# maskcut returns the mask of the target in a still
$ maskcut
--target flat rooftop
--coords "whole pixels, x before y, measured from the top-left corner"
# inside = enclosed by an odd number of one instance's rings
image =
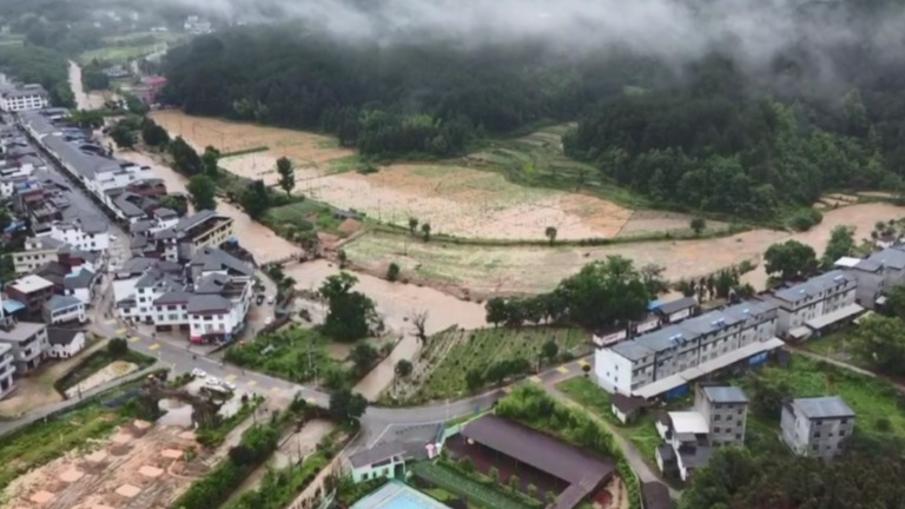
[[[391,481],[352,505],[350,509],[449,509],[449,507],[399,481]]]

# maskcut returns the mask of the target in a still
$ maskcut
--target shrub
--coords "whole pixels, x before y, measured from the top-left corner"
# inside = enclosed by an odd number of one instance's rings
[[[123,338],[117,338],[119,337],[110,339],[107,346],[107,350],[112,356],[117,357],[121,357],[127,354],[128,350],[128,346],[127,341]]]
[[[791,215],[788,220],[788,225],[793,229],[797,231],[806,231],[821,222],[823,217],[821,213],[815,209],[811,208],[801,208]]]
[[[386,276],[388,281],[394,282],[398,280],[400,273],[400,269],[399,265],[394,262],[391,262],[388,267]]]

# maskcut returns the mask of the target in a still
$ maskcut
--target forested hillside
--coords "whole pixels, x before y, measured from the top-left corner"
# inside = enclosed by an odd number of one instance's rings
[[[564,147],[570,156],[594,163],[607,177],[666,206],[764,220],[775,219],[779,213],[810,204],[824,192],[843,189],[885,189],[900,192],[905,164],[905,95],[905,52],[893,50],[902,40],[875,36],[875,22],[901,7],[890,1],[855,2],[837,1],[805,4],[793,12],[802,28],[790,40],[776,41],[770,52],[742,51],[731,34],[705,50],[675,58],[618,44],[600,48],[574,47],[541,37],[499,38],[474,43],[432,34],[392,34],[372,40],[316,30],[301,23],[236,27],[205,36],[170,52],[165,67],[170,82],[165,99],[193,114],[211,115],[335,133],[342,144],[376,157],[402,157],[427,154],[442,157],[461,154],[483,136],[509,133],[542,120],[579,120],[578,127],[564,136]],[[824,18],[846,19],[845,34],[815,40]]]
[[[686,84],[662,87],[638,94],[626,95],[602,103],[583,116],[577,129],[564,137],[567,152],[574,157],[594,161],[618,182],[659,200],[689,208],[754,217],[769,217],[779,205],[813,203],[824,191],[836,189],[899,189],[905,160],[901,142],[905,119],[905,103],[890,96],[890,86],[905,70],[905,65],[884,68],[877,63],[876,72],[888,75],[870,83],[862,76],[851,76],[838,96],[798,94],[785,96],[769,82],[753,86],[731,61],[713,56],[690,68]]]
[[[399,42],[388,46],[375,43],[346,43],[311,30],[300,37],[298,26],[240,28],[198,38],[190,44],[169,52],[165,71],[170,82],[166,98],[193,114],[216,115],[308,129],[319,129],[335,133],[345,146],[357,146],[364,154],[399,155],[417,152],[445,156],[461,152],[471,138],[486,133],[504,133],[545,118],[571,119],[599,99],[620,93],[629,73],[637,75],[638,62],[615,58],[571,59],[547,53],[542,43],[505,44],[467,49],[442,41]]]

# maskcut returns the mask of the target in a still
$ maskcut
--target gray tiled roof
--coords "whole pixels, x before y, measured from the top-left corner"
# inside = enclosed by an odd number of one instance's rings
[[[808,418],[855,417],[854,412],[839,396],[826,396],[828,397],[805,398],[794,399],[790,404]]]
[[[851,276],[840,270],[834,270],[811,278],[804,282],[775,292],[774,295],[778,298],[788,302],[796,302],[816,295],[838,285],[854,281]]]
[[[198,313],[212,311],[228,311],[231,306],[230,302],[222,296],[205,294],[199,295],[195,294],[188,302],[186,310],[191,313]]]
[[[70,289],[86,288],[90,287],[96,276],[92,271],[82,268],[78,274],[70,275],[66,276],[63,281],[65,288]]]
[[[698,303],[696,297],[685,297],[678,299],[661,304],[657,309],[661,312],[668,315],[682,310],[696,306]]]
[[[78,299],[72,296],[54,295],[47,301],[46,306],[48,310],[55,310],[62,309],[78,305],[82,305],[82,302]]]
[[[709,401],[716,403],[741,403],[748,402],[748,398],[740,388],[732,386],[706,386],[701,389]]]
[[[78,334],[82,333],[82,330],[62,327],[48,327],[47,332],[49,343],[55,345],[68,345],[73,341]]]

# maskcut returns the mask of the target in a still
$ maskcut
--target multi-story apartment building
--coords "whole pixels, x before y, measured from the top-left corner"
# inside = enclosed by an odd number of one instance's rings
[[[15,384],[13,376],[15,372],[15,363],[14,356],[12,352],[12,346],[5,343],[0,343],[0,399],[6,396],[15,388]]]
[[[710,443],[715,446],[726,445],[743,445],[745,436],[748,404],[748,399],[742,390],[736,387],[728,386],[698,386],[695,395],[694,409],[700,413],[708,424]]]
[[[818,332],[829,326],[856,315],[864,309],[855,302],[857,279],[849,273],[838,270],[832,270],[795,285],[775,291],[770,299],[778,306],[778,334],[798,339],[806,337],[816,330]]]
[[[57,261],[60,250],[64,247],[63,243],[51,237],[30,237],[25,240],[24,245],[25,251],[13,253],[12,256],[16,274],[25,274],[33,272],[48,263]]]
[[[184,217],[171,227],[150,234],[149,240],[156,245],[156,249],[164,259],[174,262],[191,259],[194,254],[208,247],[218,247],[227,241],[233,234],[233,219],[211,210],[203,210],[190,216]]]
[[[33,274],[28,274],[10,283],[6,287],[6,292],[9,297],[16,300],[25,306],[27,314],[38,317],[41,315],[44,304],[54,295],[54,286],[52,282]]]
[[[55,295],[45,303],[44,310],[44,322],[53,325],[64,323],[84,323],[87,319],[85,308],[85,303],[73,296]]]
[[[854,432],[855,414],[845,402],[837,396],[830,397],[804,398],[791,400],[783,405],[781,423],[783,441],[798,455],[830,459],[840,452],[846,441]]]
[[[905,246],[893,246],[873,253],[863,260],[852,259],[852,263],[844,265],[845,273],[853,277],[856,281],[856,288],[855,301],[866,308],[873,308],[883,302],[882,294],[891,287],[905,284]]]
[[[27,84],[22,86],[7,85],[0,88],[0,110],[7,112],[17,112],[43,109],[49,106],[49,96],[45,89],[39,84]]]
[[[5,316],[0,323],[0,344],[5,344],[11,347],[11,353],[13,354],[16,374],[20,376],[27,374],[39,366],[43,360],[44,354],[48,347],[48,340],[46,326],[42,323],[18,322],[11,318]]]
[[[695,402],[693,410],[667,413],[656,422],[655,426],[664,443],[659,446],[656,452],[657,465],[663,473],[676,472],[682,481],[687,481],[695,470],[706,466],[712,454],[713,448],[724,446],[738,446],[744,444],[748,399],[740,389],[730,386],[699,386],[695,392]]]
[[[651,398],[673,390],[687,390],[687,382],[743,360],[759,360],[769,351],[780,347],[783,343],[775,337],[777,322],[777,310],[775,304],[757,300],[751,300],[717,311],[713,311],[608,347],[597,349],[595,353],[595,374],[599,385],[608,391]]]
[[[206,247],[199,251],[184,265],[164,260],[141,258],[131,260],[115,275],[114,286],[117,313],[124,319],[152,324],[159,330],[186,329],[193,343],[230,341],[244,326],[253,296],[254,268],[217,248]]]

